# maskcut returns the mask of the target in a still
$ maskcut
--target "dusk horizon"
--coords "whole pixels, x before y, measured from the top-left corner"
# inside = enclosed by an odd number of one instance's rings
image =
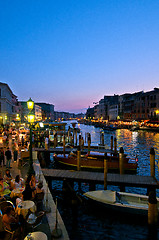
[[[8,0],[0,3],[0,27],[1,35],[0,50],[1,54],[0,61],[0,81],[8,84],[19,101],[27,101],[30,97],[36,102],[43,102],[55,105],[55,111],[75,112],[77,113],[94,106],[93,102],[97,102],[106,95],[121,95],[127,93],[132,93],[142,91],[146,92],[158,87],[159,41],[159,3],[157,0],[153,1],[122,1],[116,0],[112,1],[96,0],[77,1],[69,0],[52,1],[48,0],[47,4],[41,0],[37,2],[29,1],[23,3],[18,0],[13,2]]]

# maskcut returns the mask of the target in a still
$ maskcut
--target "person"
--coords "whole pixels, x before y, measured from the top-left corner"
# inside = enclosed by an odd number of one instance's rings
[[[8,198],[8,200],[11,192],[9,188],[10,187],[9,184],[8,184],[4,181],[3,177],[0,177],[0,196],[1,198],[5,197],[3,198]]]
[[[13,148],[13,154],[14,162],[16,162],[18,157],[18,151],[16,145],[14,145]]]
[[[16,175],[15,180],[13,186],[14,189],[23,187],[24,185],[24,181],[21,177],[20,179],[20,175]]]
[[[1,146],[0,151],[0,165],[2,168],[2,162],[4,167],[5,165],[5,161],[3,148]]]
[[[4,176],[4,181],[10,185],[11,187],[11,181],[13,178],[11,175],[9,168],[8,170],[7,168]]]
[[[34,192],[31,188],[29,183],[27,182],[26,181],[25,188],[25,189],[22,193],[22,200],[25,200],[23,201],[28,200],[32,200],[34,197]]]
[[[45,149],[48,150],[49,140],[48,136],[46,136],[45,139]]]
[[[33,175],[32,173],[31,178],[29,182],[29,184],[32,190],[34,191],[36,188],[36,179],[34,173]]]
[[[44,144],[44,137],[43,132],[40,136],[39,141],[40,139],[40,144],[39,148],[43,148],[44,146],[43,142]]]
[[[39,182],[37,186],[35,191],[34,192],[34,197],[33,201],[35,202],[37,209],[37,211],[39,211],[43,210],[43,202],[45,191],[44,193],[43,184],[42,182]]]
[[[35,196],[34,195],[34,200],[37,201],[38,199],[38,195],[39,195],[43,196],[44,199],[44,195],[43,183],[41,182],[39,182],[34,192]]]
[[[24,145],[24,137],[22,135],[21,142],[23,148]]]
[[[8,229],[10,231],[15,231],[15,235],[13,236],[17,239],[21,239],[18,237],[20,237],[19,235],[21,231],[21,228],[18,215],[15,212],[14,208],[11,206],[7,206],[5,209],[5,213],[3,214],[2,221],[6,229]]]
[[[6,153],[5,151],[6,161],[6,168],[11,168],[10,163],[11,165],[11,161],[12,155],[10,150],[8,146]]]

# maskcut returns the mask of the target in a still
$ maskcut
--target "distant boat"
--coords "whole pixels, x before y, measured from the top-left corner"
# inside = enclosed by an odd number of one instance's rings
[[[84,196],[96,203],[101,204],[104,206],[112,209],[115,210],[128,213],[140,215],[147,215],[148,213],[148,196],[137,194],[123,192],[119,192],[108,190],[99,190],[95,191],[91,191],[84,193]],[[159,198],[157,198],[157,207],[159,211]]]
[[[132,131],[136,131],[139,130],[139,126],[132,126],[130,130]]]

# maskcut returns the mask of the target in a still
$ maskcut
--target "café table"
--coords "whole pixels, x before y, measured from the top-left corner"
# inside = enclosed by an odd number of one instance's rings
[[[25,219],[28,213],[28,211],[31,211],[33,214],[36,210],[36,206],[34,202],[29,200],[25,200],[27,201],[23,201],[19,202],[16,208],[16,213],[19,215],[23,215],[23,216]]]
[[[38,232],[40,231],[36,232],[33,232],[28,234],[24,239],[25,240],[30,240],[28,239],[37,240],[48,240],[48,239],[47,235],[43,232]]]
[[[13,189],[11,192],[10,196],[11,198],[16,197],[20,197],[18,198],[22,197],[22,192],[23,192],[25,188],[24,187],[20,187],[20,188]]]

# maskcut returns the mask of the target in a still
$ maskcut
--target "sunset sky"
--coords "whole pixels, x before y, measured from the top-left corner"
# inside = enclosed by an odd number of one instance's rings
[[[0,81],[8,84],[20,101],[27,101],[30,97],[36,102],[43,102],[54,104],[56,111],[80,112],[85,108],[93,106],[93,102],[97,102],[106,95],[120,94],[153,90],[154,87],[159,87],[159,0],[29,0],[25,1],[17,0],[0,0]]]

